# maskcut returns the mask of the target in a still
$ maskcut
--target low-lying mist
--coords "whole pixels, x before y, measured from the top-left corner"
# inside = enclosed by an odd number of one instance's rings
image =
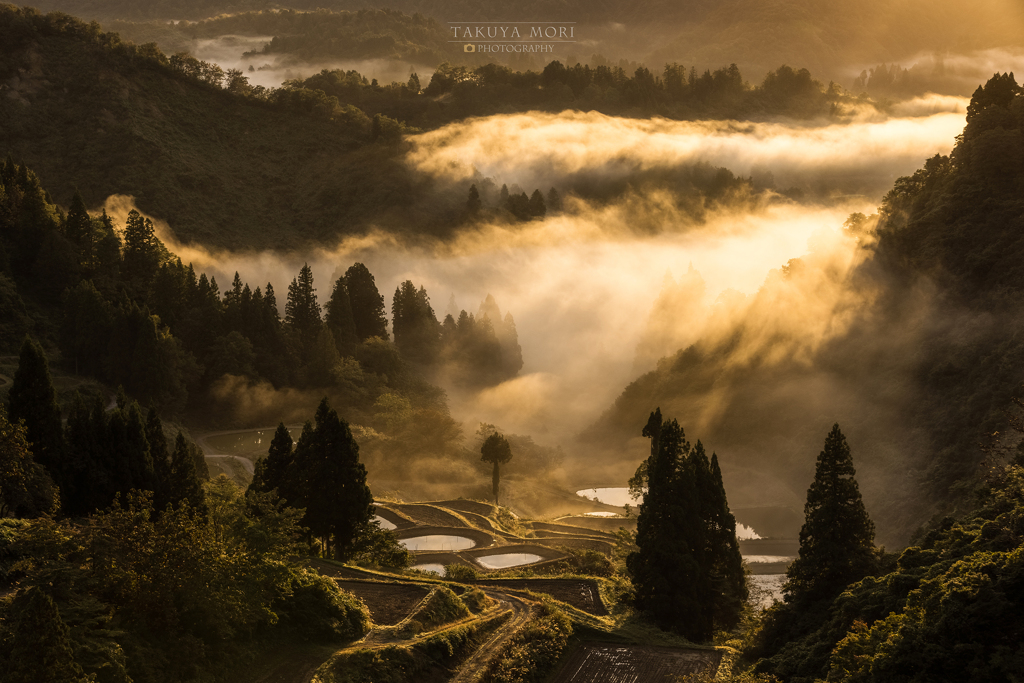
[[[620,120],[586,114],[500,116],[466,122],[414,137],[408,163],[443,184],[485,177],[530,187],[571,186],[574,175],[597,172],[629,178],[639,170],[701,161],[746,173],[773,173],[777,185],[813,175],[836,177],[836,190],[826,202],[798,202],[780,196],[755,206],[713,206],[698,223],[675,207],[671,187],[636,190],[610,201],[569,196],[566,211],[528,222],[482,221],[462,227],[449,240],[413,243],[372,225],[361,236],[297,253],[210,250],[177,242],[172,227],[157,221],[160,236],[172,251],[226,288],[236,271],[253,287],[273,282],[282,308],[288,284],[305,262],[311,265],[320,302],[325,301],[335,280],[355,261],[367,265],[389,309],[395,287],[406,279],[426,288],[439,320],[451,307],[476,313],[488,293],[514,317],[525,363],[518,377],[482,391],[447,386],[450,409],[468,437],[483,422],[564,450],[558,468],[577,487],[623,484],[649,447],[638,433],[648,412],[659,406],[720,456],[731,500],[736,507],[777,506],[799,508],[820,443],[833,421],[847,428],[869,504],[902,533],[923,513],[886,505],[895,487],[908,485],[916,435],[901,432],[900,406],[913,395],[909,372],[915,341],[930,314],[928,292],[909,304],[904,331],[879,330],[870,310],[876,291],[855,276],[873,241],[871,215],[894,176],[912,172],[929,156],[950,151],[964,114],[948,112],[843,125],[754,124]],[[268,385],[244,395],[251,411],[262,415],[316,401],[295,391],[278,392]],[[129,197],[111,197],[105,208],[120,223],[134,204]],[[862,184],[866,175],[877,193],[840,192]],[[636,233],[636,223],[658,223],[660,230]],[[835,361],[845,344],[851,362]]]
[[[745,177],[765,178],[778,189],[796,186],[827,195],[863,194],[873,198],[883,195],[896,177],[914,172],[924,159],[938,153],[948,153],[963,126],[967,100],[930,98],[902,105],[907,116],[883,117],[873,110],[872,119],[838,123],[803,124],[795,122],[677,121],[662,119],[631,119],[611,117],[594,112],[533,113],[475,119],[416,136],[409,160],[420,172],[455,181],[489,177],[500,183],[517,183],[524,188],[566,187],[602,179],[619,179],[706,162]]]

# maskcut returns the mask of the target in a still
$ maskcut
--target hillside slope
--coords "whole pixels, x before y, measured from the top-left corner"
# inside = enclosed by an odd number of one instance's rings
[[[0,8],[0,102],[0,150],[14,155],[46,177],[57,202],[67,206],[76,186],[92,207],[113,194],[134,195],[141,210],[167,220],[183,240],[219,246],[243,244],[255,248],[289,248],[311,240],[328,241],[364,228],[370,217],[385,223],[411,205],[419,190],[400,162],[396,147],[371,143],[370,122],[357,110],[335,107],[312,93],[298,93],[285,102],[269,102],[238,95],[175,70],[155,48],[120,43],[117,36],[61,15],[44,16],[7,6]],[[420,213],[420,227],[431,218]]]

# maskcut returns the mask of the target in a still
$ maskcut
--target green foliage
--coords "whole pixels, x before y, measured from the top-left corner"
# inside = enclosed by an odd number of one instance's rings
[[[909,681],[942,680],[1014,681],[1024,656],[1018,635],[1023,625],[1018,607],[1022,588],[1022,543],[1024,536],[1024,470],[1015,465],[993,470],[981,494],[979,508],[959,522],[946,518],[926,535],[920,545],[907,548],[876,577],[868,577],[851,585],[822,610],[818,608],[807,634],[789,643],[770,659],[759,661],[757,668],[796,682],[825,678],[831,681]]]
[[[253,650],[294,636],[336,642],[358,638],[368,630],[369,616],[361,602],[339,589],[334,581],[286,564],[303,530],[296,524],[301,514],[258,495],[246,495],[224,478],[208,485],[209,517],[202,516],[186,504],[155,514],[149,494],[131,493],[85,525],[74,525],[45,518],[26,524],[0,524],[0,558],[5,574],[27,588],[39,585],[51,594],[68,626],[74,656],[88,674],[97,674],[100,681],[173,681],[220,678]],[[11,624],[12,611],[1,615]]]
[[[21,423],[13,424],[8,420],[5,408],[0,404],[0,517],[33,517],[56,511],[59,507],[59,495],[45,469],[34,461],[26,436],[26,430]]]
[[[357,337],[363,342],[375,337],[385,340],[389,339],[385,314],[384,299],[378,290],[373,276],[363,264],[356,263],[345,272],[345,281],[348,291]]]
[[[446,624],[469,616],[470,612],[462,600],[447,586],[437,586],[433,591],[421,608],[410,617],[420,623],[423,630],[432,630]]]
[[[81,667],[75,662],[68,627],[62,620],[52,599],[40,587],[34,587],[18,599],[12,607],[14,614],[13,637],[9,652],[0,661],[6,670],[5,681],[12,683],[32,683],[52,680],[73,683],[83,683],[93,679],[84,675]]]
[[[451,581],[460,582],[471,582],[476,580],[478,575],[475,569],[467,565],[456,563],[444,565],[445,573],[445,578]]]
[[[407,280],[396,288],[392,308],[392,323],[395,343],[404,358],[412,362],[428,365],[436,362],[440,353],[441,329],[430,303],[426,290],[421,286],[418,291],[411,281]]]
[[[360,564],[365,563],[385,568],[398,569],[407,568],[411,562],[412,555],[398,540],[393,531],[386,529],[382,529],[378,523],[372,521],[357,532],[352,555],[352,561]]]
[[[560,550],[569,556],[562,563],[565,567],[565,571],[576,574],[581,574],[604,577],[610,577],[613,573],[613,567],[611,561],[603,553],[587,549],[563,547]]]
[[[550,603],[546,602],[540,607],[538,616],[533,619],[509,641],[500,657],[495,660],[495,664],[483,679],[488,683],[538,683],[545,680],[559,660],[573,632],[572,623],[569,618]]]
[[[283,622],[290,625],[307,637],[326,642],[333,642],[355,640],[369,631],[370,625],[369,611],[361,601],[338,587],[335,581],[308,570],[293,571],[288,587],[290,594],[287,600],[283,600],[278,611]]]

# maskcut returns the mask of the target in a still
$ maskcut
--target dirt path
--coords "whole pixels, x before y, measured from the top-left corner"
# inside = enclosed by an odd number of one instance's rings
[[[449,683],[474,683],[480,679],[493,660],[499,655],[507,642],[522,628],[527,624],[533,611],[532,605],[523,599],[499,590],[485,589],[485,593],[505,610],[511,612],[510,618],[489,637],[459,669]]]

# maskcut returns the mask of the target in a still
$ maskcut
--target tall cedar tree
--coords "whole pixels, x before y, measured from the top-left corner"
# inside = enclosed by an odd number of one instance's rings
[[[817,459],[815,478],[808,491],[805,507],[805,521],[800,533],[799,555],[787,572],[788,581],[784,588],[787,602],[801,602],[838,595],[849,584],[862,578],[871,572],[875,564],[874,539],[874,526],[864,506],[857,482],[850,449],[838,424],[834,424]]]
[[[352,306],[345,278],[343,275],[337,279],[325,312],[325,323],[332,334],[339,353],[343,356],[351,356],[359,340],[356,329]]]
[[[163,430],[163,425],[155,408],[150,407],[148,411],[145,430],[146,439],[149,446],[156,484],[154,495],[154,505],[157,510],[163,510],[170,501],[169,496],[169,487],[171,479],[171,470],[170,455],[166,437]]]
[[[289,286],[285,310],[285,322],[298,333],[300,341],[304,349],[310,349],[315,340],[322,324],[321,313],[321,308],[317,301],[311,269],[306,263]]]
[[[692,448],[675,419],[664,423],[659,409],[652,414],[642,434],[652,439],[651,454],[634,479],[638,486],[647,485],[638,520],[637,535],[638,551],[627,557],[627,565],[633,578],[637,606],[648,614],[663,628],[674,630],[695,641],[709,640],[716,629],[731,628],[737,624],[747,595],[744,571],[735,532],[735,520],[729,510],[716,454],[709,461],[700,441]]]
[[[499,465],[508,463],[513,456],[509,442],[500,434],[494,432],[484,441],[481,447],[482,461],[493,463],[492,482],[492,489],[495,501],[495,505],[498,505],[498,498],[500,478],[500,472]]]
[[[69,627],[63,622],[54,601],[39,587],[34,587],[25,594],[16,598],[13,607],[16,614],[10,650],[0,663],[7,672],[3,680],[9,683],[38,683],[44,681],[59,681],[63,683],[85,683],[93,678],[85,676],[81,667],[75,662]]]
[[[357,334],[360,341],[365,341],[370,338],[377,337],[384,339],[389,339],[385,314],[384,298],[377,289],[373,275],[369,271],[363,263],[356,263],[345,272],[345,283],[347,287]]]
[[[259,459],[255,465],[253,479],[250,485],[249,489],[256,492],[265,493],[276,489],[280,497],[290,504],[296,505],[297,493],[293,484],[289,479],[294,470],[294,455],[293,440],[289,431],[282,421],[278,427],[268,449],[268,455]]]
[[[164,249],[162,244],[156,236],[153,224],[148,218],[143,218],[138,211],[132,210],[128,216],[124,233],[124,242],[121,272],[133,295],[141,300],[148,296],[150,286],[160,265]]]
[[[392,308],[394,341],[405,359],[409,361],[425,365],[436,363],[439,355],[441,327],[430,304],[426,290],[421,286],[418,291],[412,281],[407,280],[395,289]]]
[[[31,450],[36,461],[45,467],[56,485],[63,490],[69,487],[72,478],[67,460],[61,413],[49,371],[46,356],[41,346],[30,337],[26,337],[21,348],[18,368],[15,373],[8,397],[8,415],[11,422],[24,421]]]
[[[315,426],[307,422],[295,447],[294,460],[298,498],[294,503],[307,508],[304,523],[314,535],[322,539],[326,550],[339,558],[344,558],[350,550],[359,528],[368,523],[373,514],[372,495],[366,483],[366,469],[359,459],[359,450],[348,426],[324,397],[315,413]]]

